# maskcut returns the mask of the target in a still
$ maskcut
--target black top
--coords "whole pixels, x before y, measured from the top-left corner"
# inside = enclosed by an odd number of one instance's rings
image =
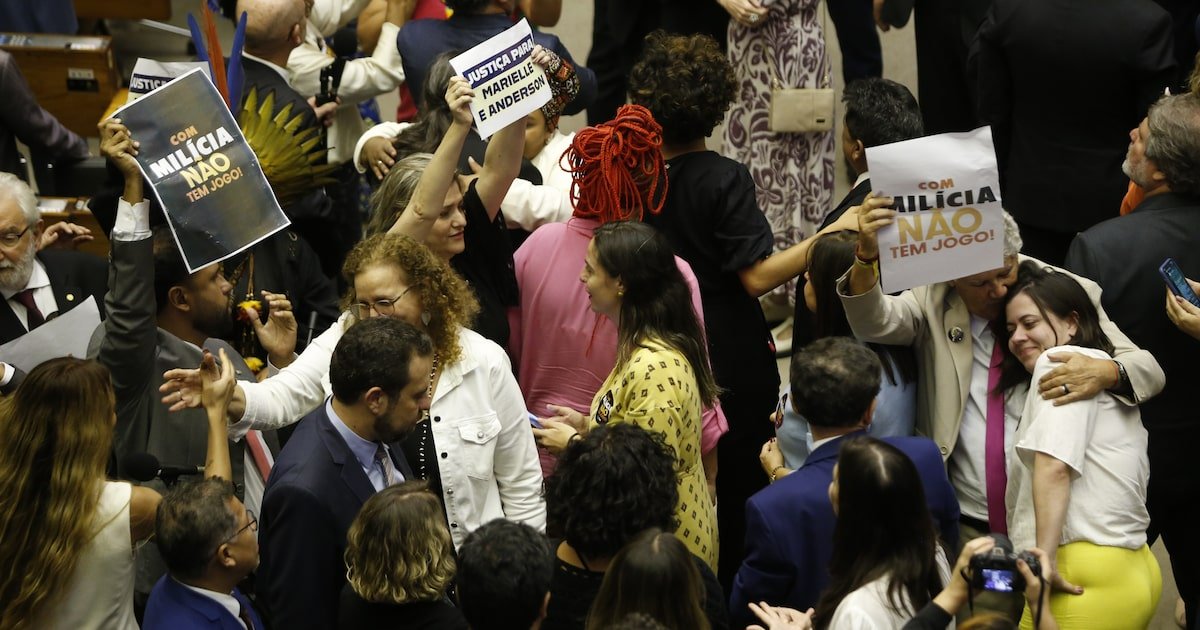
[[[513,259],[513,250],[502,213],[497,213],[495,220],[490,220],[476,189],[476,181],[472,181],[464,196],[463,205],[467,223],[464,233],[465,250],[451,259],[451,265],[470,285],[480,305],[480,311],[471,329],[507,349],[510,331],[507,319],[507,308],[518,304],[518,292]]]
[[[556,565],[551,587],[551,596],[546,618],[541,625],[542,630],[581,630],[585,628],[587,616],[592,604],[600,589],[605,573],[589,571],[567,564],[556,557]],[[693,555],[693,560],[700,573],[705,590],[704,611],[713,630],[726,630],[729,626],[728,614],[723,590],[715,575],[703,560]]]
[[[430,602],[415,602],[403,604],[376,603],[367,601],[358,596],[347,583],[341,592],[338,619],[338,628],[342,630],[358,630],[362,629],[383,630],[470,630],[461,612],[446,599]]]
[[[659,215],[646,215],[644,221],[662,231],[671,242],[677,254],[691,265],[700,287],[712,367],[718,384],[729,394],[774,400],[780,385],[770,333],[758,301],[745,290],[737,272],[771,255],[775,241],[770,226],[756,202],[754,182],[745,166],[711,151],[697,151],[678,156],[667,161],[669,185],[665,206]]]

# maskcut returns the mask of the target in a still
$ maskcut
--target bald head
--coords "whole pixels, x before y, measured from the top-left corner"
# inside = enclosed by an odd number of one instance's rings
[[[247,13],[247,23],[245,37],[245,51],[254,55],[266,58],[290,51],[301,43],[304,32],[306,6],[304,0],[239,0],[236,8],[239,16],[243,11]]]

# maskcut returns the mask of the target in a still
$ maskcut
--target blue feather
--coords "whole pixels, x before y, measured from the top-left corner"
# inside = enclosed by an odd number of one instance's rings
[[[247,20],[247,15],[244,11],[240,17],[236,28],[229,57],[227,80],[231,108],[236,112],[240,106],[244,80],[244,75],[242,65],[242,56]]]
[[[206,47],[204,43],[204,38],[201,30],[194,16],[189,12],[187,19],[188,24],[196,50],[196,54],[198,59],[205,62],[209,61]]]

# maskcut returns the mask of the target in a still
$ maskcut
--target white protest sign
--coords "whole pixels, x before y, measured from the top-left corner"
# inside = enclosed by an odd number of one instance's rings
[[[95,297],[89,296],[86,300],[70,310],[0,347],[0,359],[27,372],[45,361],[56,358],[71,356],[85,359],[93,332],[101,323]]]
[[[465,78],[474,90],[475,97],[471,105],[473,115],[480,137],[486,138],[544,105],[553,97],[543,69],[532,61],[531,53],[535,44],[528,22],[523,19],[514,26],[450,60],[451,65],[457,73]]]
[[[208,77],[210,72],[208,62],[164,62],[140,57],[136,62],[130,78],[129,93],[126,104],[130,103],[194,69],[198,68]]]
[[[896,223],[878,231],[881,287],[886,294],[1003,267],[1004,228],[997,165],[990,126],[965,133],[948,133],[866,148],[872,186],[876,193],[894,198]]]

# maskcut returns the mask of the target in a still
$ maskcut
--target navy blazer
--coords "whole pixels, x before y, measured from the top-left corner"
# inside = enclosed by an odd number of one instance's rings
[[[215,600],[197,593],[176,581],[168,575],[164,575],[155,585],[150,595],[142,625],[142,630],[243,630],[242,621]],[[235,588],[232,594],[239,601],[254,625],[253,630],[265,630],[263,622],[247,598]]]
[[[841,444],[847,438],[864,434],[855,432],[823,444],[813,452],[800,468],[752,496],[746,506],[746,556],[734,580],[730,606],[731,627],[742,627],[755,622],[747,606],[751,602],[765,601],[803,611],[815,606],[828,581],[834,529],[836,518],[827,493]],[[939,449],[932,440],[921,437],[889,437],[882,440],[904,451],[915,464],[921,477],[930,511],[944,541],[951,549],[957,547],[959,510],[957,499],[948,479]]]
[[[415,103],[419,109],[423,107],[425,77],[438,56],[447,52],[463,52],[512,27],[513,23],[509,16],[502,14],[461,15],[457,13],[446,20],[432,19],[421,19],[406,22],[397,36],[397,46],[401,56],[403,69]],[[572,64],[580,81],[580,89],[575,98],[565,106],[563,113],[567,115],[578,113],[592,103],[597,93],[597,79],[593,71],[577,63],[557,36],[535,29],[532,36],[535,42]]]
[[[259,521],[260,563],[256,585],[259,592],[259,603],[275,628],[326,630],[337,626],[339,596],[345,582],[346,569],[343,558],[348,530],[363,503],[375,493],[374,487],[344,440],[333,426],[323,403],[302,420],[276,460],[266,487]],[[391,449],[397,470],[407,479],[416,479],[397,445]]]

